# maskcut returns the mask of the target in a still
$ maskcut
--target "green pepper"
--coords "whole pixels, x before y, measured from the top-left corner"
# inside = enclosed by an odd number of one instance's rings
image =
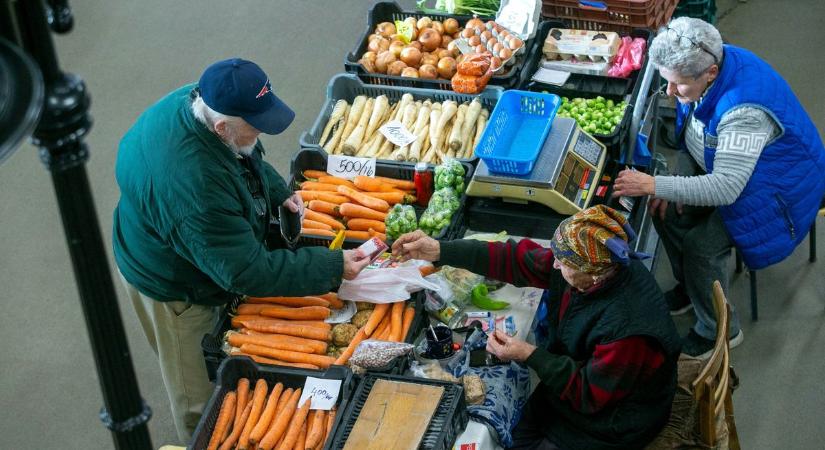
[[[473,305],[480,308],[490,310],[500,310],[510,306],[509,302],[492,299],[489,295],[488,287],[484,283],[480,283],[473,288],[471,294],[471,301]]]

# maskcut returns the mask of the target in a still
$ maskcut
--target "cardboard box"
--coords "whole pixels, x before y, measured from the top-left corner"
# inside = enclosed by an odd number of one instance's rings
[[[621,43],[621,38],[617,33],[613,32],[566,29],[553,28],[549,32],[543,46],[543,53],[548,60],[569,60],[574,58],[580,61],[588,60],[594,62],[612,62],[617,53]]]

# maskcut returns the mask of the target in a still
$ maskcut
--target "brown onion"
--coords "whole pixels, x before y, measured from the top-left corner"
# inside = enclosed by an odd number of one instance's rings
[[[406,45],[401,41],[393,41],[389,46],[389,51],[390,51],[397,57],[399,56],[401,52],[405,47]]]
[[[438,21],[433,21],[431,27],[432,28],[438,32],[438,33],[443,35],[444,33],[444,28],[442,22]]]
[[[444,32],[452,35],[453,34],[459,31],[459,24],[457,20],[453,18],[449,18],[443,21]]]
[[[419,30],[420,31],[426,28],[427,28],[431,27],[433,23],[432,19],[426,16],[425,16],[418,19],[417,22],[416,26]]]
[[[367,72],[371,73],[375,73],[376,71],[375,63],[370,60],[366,59],[362,59],[357,62],[362,65]]]
[[[400,58],[407,66],[414,67],[418,67],[420,63],[422,55],[420,50],[412,46],[408,46],[403,49],[400,54]]]
[[[400,75],[400,76],[405,77],[415,78],[419,78],[419,73],[417,69],[410,67],[408,67],[403,69]]]
[[[408,43],[408,47],[412,47],[417,49],[421,52],[423,47],[419,41],[412,41],[409,45]]]
[[[422,53],[422,55],[420,63],[422,66],[425,65],[429,65],[436,66],[438,62],[438,58],[436,55],[428,53]]]
[[[436,79],[438,76],[438,72],[435,66],[430,64],[426,64],[421,66],[418,70],[420,78],[425,79]]]
[[[441,45],[441,35],[436,31],[431,28],[426,28],[420,33],[418,40],[422,45],[424,50],[431,52],[436,49]]]
[[[457,45],[457,41],[453,40],[448,44],[447,49],[451,54],[451,56],[455,57],[459,55],[460,54],[460,50]]]
[[[362,59],[369,60],[373,62],[376,60],[377,54],[378,53],[371,51],[367,51],[369,52],[365,52],[362,56]]]
[[[442,37],[441,47],[443,48],[447,48],[449,44],[453,41],[453,39],[450,35],[446,34],[443,34]]]
[[[448,50],[442,48],[432,53],[435,55],[439,58],[439,60],[446,57],[452,57],[452,53]]]
[[[457,65],[456,61],[451,57],[446,57],[440,59],[437,66],[438,73],[440,77],[449,79],[455,74]]]
[[[387,70],[387,74],[393,76],[399,76],[402,72],[408,66],[404,62],[400,61],[396,61],[389,64]]]
[[[367,48],[369,52],[370,51],[377,53],[381,51],[386,50],[389,46],[389,41],[383,38],[379,37],[376,39],[371,39],[368,44]]]
[[[396,33],[396,29],[395,25],[391,22],[383,22],[378,24],[376,28],[376,32],[386,38]]]
[[[389,65],[397,60],[396,56],[388,50],[380,52],[377,56],[375,63],[376,70],[381,73],[386,73]]]

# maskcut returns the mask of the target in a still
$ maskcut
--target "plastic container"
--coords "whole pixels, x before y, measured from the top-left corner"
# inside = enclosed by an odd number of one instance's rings
[[[509,90],[504,93],[491,115],[487,126],[476,149],[476,155],[484,161],[491,172],[519,175],[523,175],[530,172],[549,132],[556,113],[562,102],[557,95],[515,90]]]
[[[299,139],[300,147],[322,149],[319,142],[325,126],[337,101],[343,99],[351,103],[359,94],[374,97],[381,95],[386,95],[391,103],[398,102],[405,93],[411,94],[415,100],[424,100],[428,99],[434,102],[442,102],[446,100],[452,100],[459,103],[468,102],[478,97],[485,108],[492,112],[499,99],[503,94],[504,90],[498,86],[488,86],[481,94],[475,95],[460,94],[450,91],[437,90],[421,88],[410,88],[394,86],[380,86],[366,84],[356,76],[352,74],[336,74],[329,82],[326,93],[326,100],[318,117],[310,129],[304,132]],[[416,163],[392,161],[394,163],[406,165],[412,168]]]
[[[369,35],[374,33],[376,26],[382,22],[392,22],[410,17],[429,17],[434,20],[442,21],[448,18],[455,18],[463,29],[467,21],[474,17],[469,15],[433,14],[414,11],[403,11],[396,2],[377,2],[369,11],[367,17],[367,26],[354,51],[346,55],[344,65],[347,72],[356,74],[367,83],[388,86],[413,87],[452,91],[450,79],[436,79],[432,80],[395,76],[377,73],[369,73],[357,62],[367,50],[367,39]],[[521,70],[526,59],[525,54],[517,55],[513,65],[505,73],[493,75],[489,83],[507,88],[515,87],[519,80]],[[493,20],[495,17],[479,17],[482,21]],[[525,48],[529,49],[532,43],[529,39],[525,44]]]
[[[402,382],[438,386],[442,386],[445,390],[419,445],[419,449],[434,450],[450,450],[459,434],[467,425],[469,418],[464,397],[464,389],[462,385],[441,381],[402,376],[368,373],[359,383],[355,393],[343,415],[338,415],[344,419],[336,428],[336,433],[330,449],[342,449],[353,428],[375,382],[381,379]]]
[[[542,0],[542,16],[557,19],[562,19],[569,23],[570,28],[598,31],[630,32],[636,28],[642,28],[655,29],[666,24],[670,19],[679,0],[550,0]]]
[[[341,389],[337,402],[338,411],[343,411],[349,407],[350,399],[355,388],[355,383],[352,372],[346,366],[332,366],[323,371],[276,366],[265,366],[256,363],[247,356],[227,358],[220,366],[214,392],[206,406],[188,449],[197,450],[206,449],[214,426],[217,420],[224,395],[231,390],[235,389],[240,378],[248,378],[253,387],[257,379],[265,379],[270,390],[277,382],[282,382],[285,388],[303,388],[306,377],[312,377],[326,379],[342,379]],[[334,437],[343,419],[342,415],[338,414],[324,448],[329,449],[334,441]]]
[[[675,12],[673,13],[673,17],[681,17],[685,16],[689,17],[698,18],[712,24],[716,22],[716,15],[717,9],[715,0],[681,0],[677,6]]]
[[[289,185],[295,189],[299,189],[299,183],[304,180],[301,174],[304,170],[310,169],[319,170],[326,170],[327,154],[320,149],[301,149],[293,158],[290,167],[291,178]],[[381,176],[413,181],[415,172],[414,165],[384,160],[377,160],[375,176]],[[314,246],[328,246],[334,238],[323,236],[311,236],[301,235],[299,242],[299,247]],[[453,230],[458,226],[461,216],[457,211],[453,217],[450,225],[442,231],[436,239],[450,240],[453,236]],[[343,249],[349,249],[355,248],[362,244],[365,240],[346,238],[343,243]],[[474,169],[473,165],[467,162],[462,162],[465,172],[465,186],[469,183]],[[419,219],[425,208],[418,205],[411,205],[416,209],[416,213]],[[463,208],[466,198],[466,194],[461,194],[459,211]],[[428,170],[433,173],[435,166],[429,165]]]

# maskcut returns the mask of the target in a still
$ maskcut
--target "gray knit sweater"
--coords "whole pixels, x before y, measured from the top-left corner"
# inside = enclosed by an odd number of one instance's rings
[[[738,198],[748,181],[752,173],[763,148],[782,132],[778,124],[766,111],[755,107],[743,106],[731,110],[723,115],[717,128],[717,147],[713,163],[713,172],[692,176],[655,176],[655,197],[696,206],[718,206],[731,204]],[[702,170],[706,172],[704,157],[704,124],[695,118],[692,118],[685,133],[685,142],[689,153]]]

